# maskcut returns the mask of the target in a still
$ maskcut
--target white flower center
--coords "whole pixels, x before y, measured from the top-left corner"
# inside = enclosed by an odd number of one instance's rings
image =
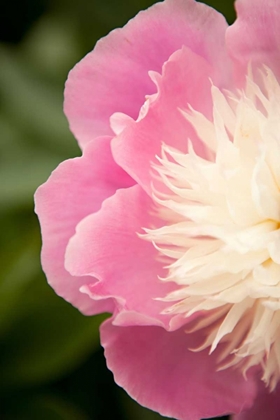
[[[260,365],[263,370],[263,380],[273,390],[280,378],[280,141],[280,86],[272,71],[265,67],[254,76],[249,69],[245,91],[224,93],[212,85],[213,113],[212,122],[196,110],[181,111],[194,128],[205,147],[207,158],[196,155],[190,139],[187,154],[163,145],[162,156],[158,158],[159,163],[155,168],[166,192],[155,191],[154,197],[159,217],[165,221],[165,226],[157,229],[145,229],[145,239],[153,242],[162,257],[168,260],[168,276],[161,281],[174,281],[179,287],[162,300],[172,302],[166,313],[180,313],[188,317],[195,313],[200,314],[191,331],[204,329],[205,339],[198,351],[209,346],[211,353],[222,341],[223,349],[219,357],[219,370],[235,365],[245,374],[251,366]]]

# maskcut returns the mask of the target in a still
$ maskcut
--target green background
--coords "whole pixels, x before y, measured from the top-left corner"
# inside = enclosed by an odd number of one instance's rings
[[[152,0],[80,0],[22,1],[5,3],[1,14],[0,77],[0,213],[1,228],[0,249],[1,254],[0,279],[0,417],[6,420],[90,420],[111,418],[117,420],[155,420],[163,417],[143,408],[129,398],[126,393],[114,384],[111,373],[107,370],[100,345],[98,327],[104,316],[87,318],[57,296],[48,285],[40,266],[40,253],[41,241],[38,223],[33,211],[33,195],[35,190],[61,161],[81,154],[70,131],[62,111],[64,83],[68,72],[94,45],[97,39],[105,35],[112,29],[123,25],[140,10],[152,5]],[[223,12],[230,24],[234,21],[235,15],[232,0],[209,1],[205,2]]]

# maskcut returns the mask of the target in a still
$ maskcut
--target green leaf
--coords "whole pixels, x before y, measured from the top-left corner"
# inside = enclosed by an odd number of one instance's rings
[[[28,211],[21,208],[13,211],[9,210],[4,212],[2,207],[0,213],[1,230],[0,243],[1,262],[0,269],[0,335],[4,333],[21,315],[18,311],[23,294],[33,281],[40,276],[41,271],[40,260],[40,250],[41,242],[38,223],[36,216]]]
[[[16,400],[16,404],[10,404],[4,412],[5,414],[5,419],[10,420],[51,420],[89,420],[88,416],[77,407],[68,401],[53,395],[45,394],[41,395],[33,396],[28,395],[24,397],[17,396]]]
[[[79,149],[69,130],[68,124],[63,112],[63,86],[58,87],[42,78],[40,73],[32,71],[15,51],[0,46],[0,88],[1,100],[5,105],[1,107],[2,114],[10,123],[12,127],[17,127],[20,133],[21,138],[25,139],[25,147],[32,146],[34,151],[41,147],[47,151],[55,153],[63,157],[77,154]]]
[[[35,23],[23,41],[20,52],[23,61],[29,65],[47,80],[51,80],[53,83],[57,83],[58,88],[63,85],[67,77],[69,71],[82,57],[78,40],[79,31],[77,29],[77,24],[65,13],[61,16],[55,13],[44,16]]]
[[[57,297],[42,277],[35,280],[25,292],[21,294],[21,301],[17,308],[21,315],[19,319],[2,339],[0,346],[0,358],[1,386],[11,387],[44,383],[58,378],[80,365],[99,345],[99,324],[105,317],[104,315],[88,317],[82,315],[68,303]]]
[[[14,264],[10,264],[8,269],[2,275],[0,286],[0,333],[3,333],[15,319],[19,316],[18,309],[19,302],[24,291],[32,281],[40,272],[40,265],[36,248],[29,243],[28,246],[21,249],[14,260]]]
[[[51,172],[60,162],[66,158],[80,154],[77,144],[71,134],[65,117],[63,113],[63,87],[56,88],[52,83],[47,83],[41,78],[39,73],[32,73],[20,57],[11,49],[0,47],[0,94],[1,98],[0,107],[0,130],[1,134],[0,153],[0,176],[1,180],[0,189],[1,205],[3,209],[28,204],[33,207],[33,195],[37,187],[48,178]]]

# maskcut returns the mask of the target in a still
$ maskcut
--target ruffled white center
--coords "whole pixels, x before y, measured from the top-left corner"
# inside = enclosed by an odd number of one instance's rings
[[[207,157],[202,158],[195,153],[190,139],[187,155],[164,144],[155,169],[165,187],[166,193],[155,191],[154,198],[159,216],[165,221],[165,226],[157,229],[145,229],[145,239],[152,241],[162,257],[168,258],[168,276],[161,281],[174,281],[178,286],[177,290],[167,296],[164,300],[172,302],[166,313],[182,313],[187,317],[195,313],[201,314],[192,330],[204,329],[205,341],[198,350],[209,347],[212,353],[220,342],[224,344],[219,355],[220,369],[235,365],[245,373],[251,366],[260,365],[263,370],[263,379],[273,390],[280,378],[280,141],[280,85],[270,69],[264,67],[254,78],[249,70],[245,91],[223,92],[212,85],[213,111],[213,120],[209,120],[197,110],[181,111],[194,128],[205,147]]]

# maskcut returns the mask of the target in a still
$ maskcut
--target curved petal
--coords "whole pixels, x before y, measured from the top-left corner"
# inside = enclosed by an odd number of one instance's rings
[[[145,11],[141,12],[123,28],[112,31],[109,35],[98,42],[94,50],[90,53],[70,72],[65,91],[65,112],[69,120],[71,129],[82,146],[97,136],[102,135],[112,134],[109,122],[110,116],[116,112],[122,112],[136,119],[146,95],[153,93],[155,88],[148,75],[149,70],[161,71],[163,64],[173,52],[185,45],[211,63],[215,63],[217,68],[224,72],[227,66],[227,59],[224,43],[225,33],[227,25],[223,16],[210,7],[192,0],[166,0],[155,5]]]
[[[112,320],[107,320],[101,327],[101,341],[104,348],[108,367],[114,374],[115,381],[121,386],[139,403],[156,411],[163,415],[181,420],[197,420],[237,412],[252,405],[255,394],[254,381],[244,379],[237,371],[228,369],[221,372],[216,372],[215,354],[210,356],[206,350],[196,353],[189,350],[197,344],[197,334],[186,334],[183,329],[172,332],[168,332],[159,327],[129,327],[123,328],[112,325]]]
[[[235,4],[238,16],[236,22],[227,30],[226,39],[229,52],[234,59],[236,66],[236,70],[239,75],[245,76],[247,71],[247,67],[250,62],[258,64],[267,64],[280,78],[279,60],[280,48],[280,27],[279,23],[280,17],[280,2],[277,0],[268,0],[264,2],[263,0],[237,0]]]
[[[145,116],[139,120],[128,122],[126,127],[112,142],[112,152],[117,163],[122,167],[150,194],[151,190],[151,162],[155,161],[155,155],[161,156],[162,142],[183,151],[187,151],[188,139],[192,140],[196,151],[201,155],[205,155],[205,149],[199,140],[192,126],[182,114],[180,110],[188,110],[190,105],[195,109],[212,119],[211,79],[219,86],[224,85],[229,75],[224,70],[222,78],[203,58],[184,47],[172,55],[169,60],[165,63],[162,76],[156,74],[156,82],[158,86],[158,94],[152,98]]]
[[[262,420],[266,419],[271,420],[279,420],[280,406],[280,387],[278,386],[274,392],[270,393],[268,389],[262,384],[262,388],[258,395],[254,404],[251,409],[244,411],[238,415],[234,416],[234,420]]]
[[[87,217],[77,226],[76,235],[72,237],[67,248],[65,264],[67,268],[72,275],[82,276],[86,275],[95,277],[99,279],[98,283],[87,287],[82,290],[94,299],[113,297],[117,302],[119,314],[114,321],[121,325],[146,324],[163,325],[169,329],[170,316],[160,314],[167,304],[154,299],[164,296],[173,289],[172,285],[161,281],[157,278],[164,275],[162,264],[158,259],[157,252],[151,243],[140,238],[137,234],[142,232],[142,227],[149,227],[152,220],[150,213],[152,206],[151,200],[137,184],[129,189],[117,191],[115,195],[104,202],[101,211]],[[178,328],[178,321],[173,320],[171,328]]]
[[[79,288],[89,281],[93,282],[93,278],[74,278],[64,269],[64,260],[65,250],[70,237],[74,234],[77,223],[87,215],[99,210],[104,199],[114,194],[117,188],[129,186],[133,183],[130,177],[114,163],[110,150],[110,138],[100,138],[87,146],[82,157],[69,160],[61,164],[52,174],[47,182],[38,188],[35,197],[35,210],[40,220],[43,241],[42,254],[42,265],[51,286],[55,289],[56,293],[64,298],[86,314],[90,314],[107,311],[112,311],[112,302],[94,302],[87,295],[80,293]]]

